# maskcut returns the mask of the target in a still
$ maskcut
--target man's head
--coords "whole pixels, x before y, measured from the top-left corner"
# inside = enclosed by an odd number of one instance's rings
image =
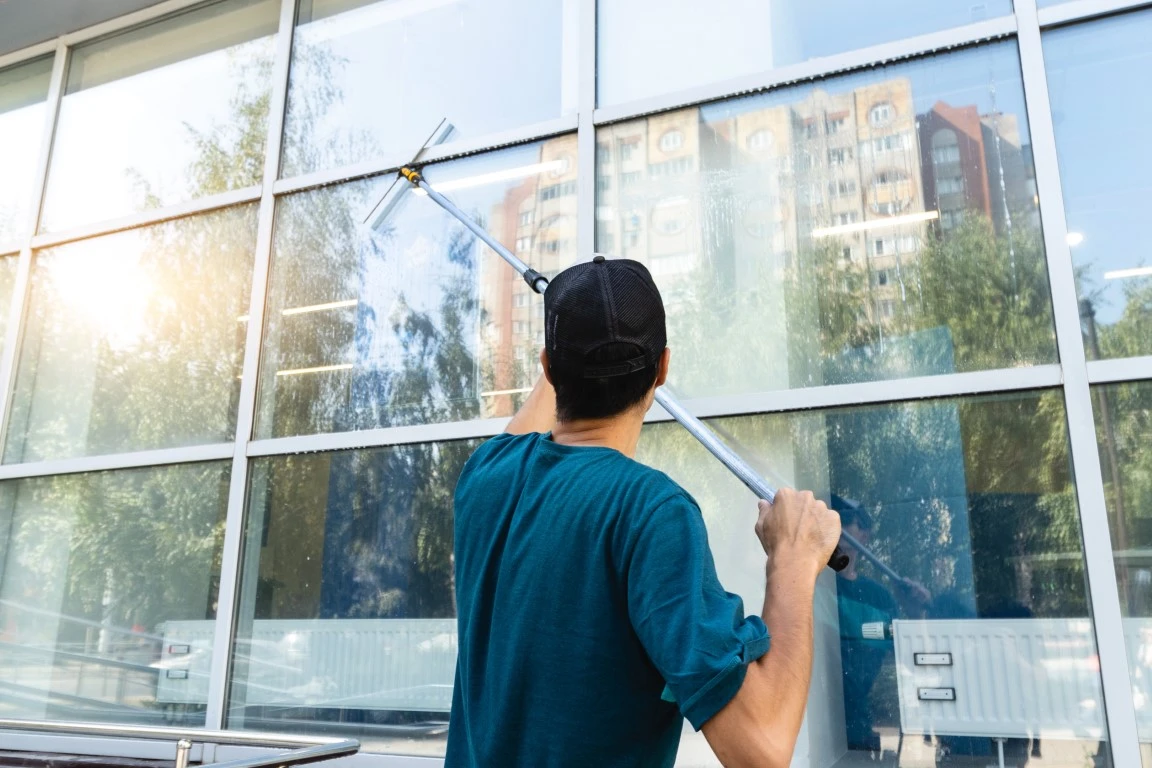
[[[837,511],[841,519],[841,525],[842,529],[862,544],[866,545],[869,541],[873,524],[871,517],[860,502],[832,494],[830,507]]]
[[[545,292],[545,348],[541,360],[556,392],[557,418],[562,422],[608,418],[638,409],[647,410],[656,389],[667,377],[667,362],[665,314],[660,294],[646,267],[633,260],[607,260],[598,255],[593,261],[576,265],[555,276]]]

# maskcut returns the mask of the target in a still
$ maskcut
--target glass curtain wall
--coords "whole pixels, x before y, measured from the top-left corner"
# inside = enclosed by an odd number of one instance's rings
[[[857,553],[843,574],[823,573],[818,590],[814,679],[794,766],[1120,766],[1135,753],[1128,715],[1152,767],[1152,560],[1146,553],[1152,360],[1148,263],[1137,232],[1147,186],[1138,81],[1152,9],[1046,22],[1053,0],[1040,0],[1041,51],[1030,0],[956,3],[729,2],[703,7],[636,0],[215,0],[76,40],[56,54],[0,59],[0,462],[0,716],[356,736],[381,767],[398,755],[442,756],[447,733],[456,647],[451,497],[464,461],[520,405],[539,373],[543,302],[491,251],[423,195],[402,186],[380,206],[402,162],[446,116],[454,128],[425,176],[520,257],[549,277],[596,252],[645,262],[665,295],[673,359],[670,386],[773,482],[812,488],[884,567]],[[646,425],[638,458],[669,473],[700,501],[722,582],[755,612],[763,600],[763,556],[752,532],[756,500],[676,424]],[[679,766],[719,765],[702,736],[685,729]],[[1122,633],[1131,689],[1104,690],[1117,660],[1100,651]],[[1068,395],[1068,350],[1084,349],[1091,397]],[[1121,604],[1099,604],[1093,575],[1114,569]],[[1113,563],[1084,542],[1107,522]],[[1095,416],[1097,446],[1073,442],[1087,414]],[[1054,276],[1071,265],[1078,297],[1069,299]],[[1099,454],[1101,472],[1081,466],[1084,447]],[[1063,199],[1067,228],[1060,231],[1049,205]],[[1046,85],[1052,111],[1036,109]]]

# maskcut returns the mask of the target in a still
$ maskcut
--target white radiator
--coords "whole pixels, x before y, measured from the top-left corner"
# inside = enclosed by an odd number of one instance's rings
[[[251,706],[279,706],[448,712],[450,708],[457,650],[456,619],[328,619],[322,620],[258,620],[253,623],[251,647],[236,660],[233,691],[236,703]],[[160,629],[165,639],[157,695],[159,703],[206,703],[214,621],[172,621]]]
[[[1103,736],[1103,706],[1092,625],[1088,619],[1042,619],[996,620],[961,620],[893,621],[893,628],[902,728],[905,733],[1002,737],[1033,737],[1095,740]]]

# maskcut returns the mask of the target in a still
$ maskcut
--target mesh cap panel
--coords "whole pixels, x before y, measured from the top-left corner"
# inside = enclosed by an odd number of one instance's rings
[[[623,375],[655,365],[666,346],[666,318],[659,291],[645,266],[633,260],[607,260],[598,256],[591,262],[576,265],[560,273],[549,285],[545,293],[546,347],[551,365],[558,370],[588,378],[596,378]],[[628,345],[635,350],[633,354],[618,360],[592,362],[591,355],[606,344]]]

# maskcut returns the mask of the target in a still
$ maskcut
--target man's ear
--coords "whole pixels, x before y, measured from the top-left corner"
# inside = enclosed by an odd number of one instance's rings
[[[657,365],[657,375],[655,385],[658,387],[664,385],[667,379],[669,370],[670,358],[671,353],[670,348],[666,347],[662,353]]]
[[[552,378],[550,373],[548,357],[545,349],[541,349],[540,356],[540,363],[543,369],[543,373],[549,384],[553,384]]]

